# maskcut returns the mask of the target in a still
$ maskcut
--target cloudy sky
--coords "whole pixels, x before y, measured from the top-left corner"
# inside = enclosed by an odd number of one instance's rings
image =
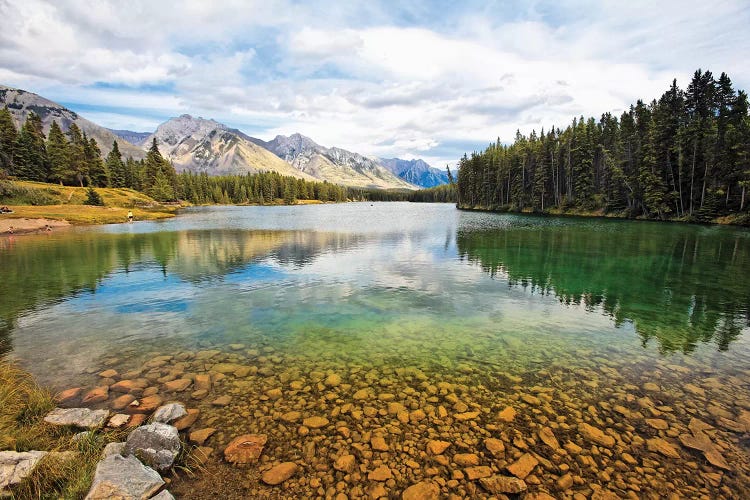
[[[43,0],[0,0],[0,84],[27,89],[63,104],[104,126],[148,132],[170,117],[185,113],[212,118],[264,139],[300,131],[326,146],[338,146],[369,155],[425,159],[438,167],[455,162],[464,152],[481,148],[496,138],[511,142],[517,128],[525,133],[551,125],[564,126],[575,116],[620,112],[638,98],[657,98],[675,77],[683,88],[697,67],[730,74],[737,88],[750,89],[750,4],[747,0],[727,1],[525,1],[375,1],[205,0],[171,1]]]

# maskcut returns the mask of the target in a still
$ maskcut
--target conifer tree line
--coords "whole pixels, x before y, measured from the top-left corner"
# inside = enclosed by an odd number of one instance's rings
[[[679,89],[675,79],[671,86],[659,99],[647,104],[640,100],[619,117],[605,112],[600,119],[578,117],[565,129],[554,128],[525,136],[518,132],[512,145],[502,144],[499,139],[484,150],[461,158],[457,184],[458,205],[463,208],[518,211],[589,210],[619,213],[626,216],[662,219],[710,220],[718,216],[748,211],[750,200],[750,122],[747,93],[733,88],[730,78],[724,73],[717,79],[708,71],[697,70],[686,90]]]
[[[196,173],[185,172],[177,175],[177,181],[179,198],[197,204],[274,204],[280,200],[285,204],[293,204],[300,199],[339,202],[346,201],[349,195],[347,188],[326,182],[309,181],[273,172],[264,172],[253,174],[237,175],[209,176],[206,172]]]
[[[162,157],[154,141],[144,160],[137,161],[130,158],[123,160],[117,142],[113,140],[112,151],[104,159],[95,140],[88,137],[75,123],[71,124],[67,132],[63,133],[57,121],[52,122],[49,133],[45,136],[41,119],[34,111],[29,114],[21,128],[17,130],[9,110],[6,106],[0,113],[0,171],[17,179],[57,183],[77,186],[130,188],[144,192],[161,202],[175,199],[178,189],[176,173],[171,163]]]

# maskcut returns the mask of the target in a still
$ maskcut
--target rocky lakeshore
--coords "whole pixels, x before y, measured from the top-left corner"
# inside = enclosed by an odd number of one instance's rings
[[[181,401],[187,413],[173,423],[203,465],[196,473],[170,472],[170,491],[178,498],[249,498],[468,498],[736,498],[735,492],[750,490],[750,464],[746,455],[750,428],[749,372],[742,369],[725,381],[701,372],[689,364],[658,363],[650,367],[596,357],[572,365],[563,359],[532,371],[516,373],[466,362],[448,371],[437,366],[404,367],[378,360],[370,364],[319,359],[282,352],[268,346],[257,349],[234,343],[216,348],[146,356],[141,360],[110,357],[86,371],[90,384],[66,389],[57,396],[61,406],[103,408],[116,413],[108,425],[140,426],[165,403]]]

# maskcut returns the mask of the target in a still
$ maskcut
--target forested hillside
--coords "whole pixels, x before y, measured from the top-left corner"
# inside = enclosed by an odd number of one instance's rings
[[[462,158],[458,176],[458,205],[463,208],[516,211],[613,213],[620,216],[697,221],[710,221],[722,216],[733,215],[740,222],[750,219],[748,214],[750,179],[750,122],[747,93],[734,90],[730,77],[723,73],[716,80],[710,71],[697,70],[686,90],[680,89],[675,81],[660,98],[647,104],[640,100],[619,117],[605,112],[600,119],[578,117],[563,130],[555,128],[526,136],[517,133],[513,144],[505,145],[499,140],[482,151]]]

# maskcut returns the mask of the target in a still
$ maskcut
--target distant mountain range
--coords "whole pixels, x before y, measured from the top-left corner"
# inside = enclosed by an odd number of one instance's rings
[[[387,169],[405,181],[418,186],[427,188],[449,183],[447,172],[433,167],[432,167],[421,159],[405,160],[394,158],[389,159],[379,159],[380,163]]]
[[[139,159],[144,157],[154,137],[162,154],[172,161],[178,171],[206,172],[215,175],[268,171],[310,180],[316,180],[354,187],[388,189],[414,189],[447,183],[447,175],[421,160],[381,159],[368,157],[336,147],[323,147],[304,135],[278,136],[267,142],[247,135],[242,132],[215,121],[185,114],[162,123],[153,133],[107,129],[85,119],[65,107],[31,92],[0,86],[0,106],[7,105],[17,125],[21,125],[31,111],[41,116],[46,134],[53,120],[57,120],[63,131],[67,131],[72,123],[76,123],[88,136],[94,138],[105,156],[110,150],[115,139],[123,156]]]

